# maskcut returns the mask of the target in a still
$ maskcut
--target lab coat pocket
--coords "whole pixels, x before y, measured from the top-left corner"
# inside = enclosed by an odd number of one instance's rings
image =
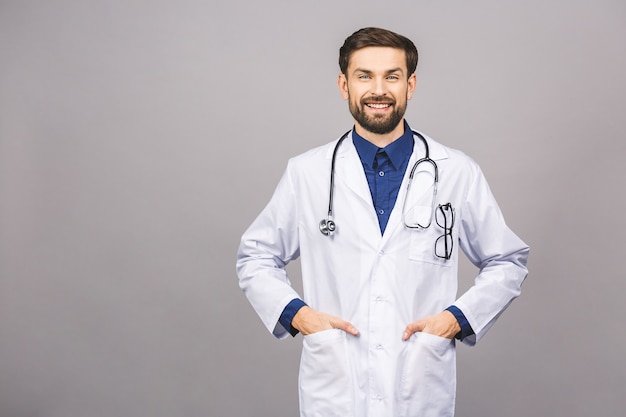
[[[415,333],[407,342],[399,360],[397,400],[399,417],[438,417],[453,416],[455,398],[456,384],[455,341],[426,333]]]
[[[354,415],[354,388],[351,376],[349,358],[347,351],[347,335],[343,330],[331,329],[304,336],[299,378],[300,404],[301,416],[310,417],[342,417]]]
[[[410,241],[409,256],[409,260],[419,261],[442,266],[448,267],[452,266],[452,259],[454,258],[448,259],[438,257],[435,252],[435,245],[438,238],[444,234],[442,230],[440,234],[435,230],[436,226],[431,225],[428,229],[422,230],[414,230],[410,231],[411,235]],[[452,252],[452,257],[454,257],[456,253]]]

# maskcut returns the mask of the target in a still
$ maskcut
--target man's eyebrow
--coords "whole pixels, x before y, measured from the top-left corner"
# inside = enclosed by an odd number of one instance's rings
[[[398,73],[398,72],[402,74],[404,73],[403,69],[401,67],[397,67],[397,68],[387,70],[386,73],[387,74]]]
[[[354,73],[358,73],[358,72],[366,74],[372,74],[373,72],[373,71],[361,68],[357,68],[352,72]]]

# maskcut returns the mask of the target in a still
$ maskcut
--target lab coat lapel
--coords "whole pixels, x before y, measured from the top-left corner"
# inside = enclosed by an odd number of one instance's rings
[[[341,146],[337,155],[337,159],[335,167],[335,182],[344,184],[350,192],[352,192],[361,199],[374,211],[371,195],[363,167],[355,147],[352,141],[351,133],[344,141]]]

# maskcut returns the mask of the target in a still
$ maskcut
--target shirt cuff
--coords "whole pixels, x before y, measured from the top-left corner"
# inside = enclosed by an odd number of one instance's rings
[[[293,319],[296,314],[302,307],[307,306],[305,302],[300,299],[296,298],[289,302],[281,314],[279,318],[279,323],[293,336],[297,335],[300,332],[291,325]]]
[[[474,334],[473,330],[467,319],[461,310],[453,305],[445,309],[450,312],[454,315],[458,322],[462,330],[456,334],[455,337],[456,339],[463,340],[464,338]]]

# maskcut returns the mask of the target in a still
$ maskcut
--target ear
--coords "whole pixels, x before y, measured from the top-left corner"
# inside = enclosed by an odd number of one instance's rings
[[[341,73],[338,75],[338,79],[337,83],[340,93],[341,93],[344,100],[348,100],[349,96],[348,91],[347,79],[345,75],[346,74]]]
[[[407,98],[407,100],[410,100],[416,88],[417,82],[416,74],[414,73],[409,77],[408,81]]]

